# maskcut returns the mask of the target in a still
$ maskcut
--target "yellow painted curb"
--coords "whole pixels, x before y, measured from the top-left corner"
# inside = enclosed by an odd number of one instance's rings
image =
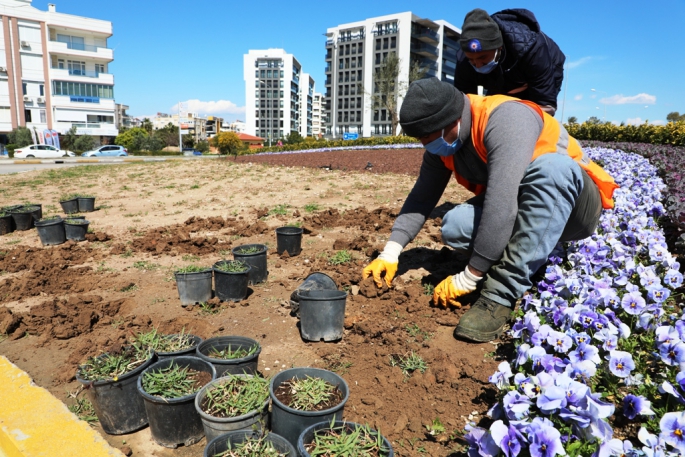
[[[4,356],[0,356],[0,431],[0,457],[36,457],[40,456],[61,457],[73,456],[104,457],[124,457],[120,451],[112,447],[93,429],[85,422],[80,420],[60,401],[43,388],[36,386],[26,373],[7,360]]]
[[[141,162],[145,160],[142,158],[124,158],[123,161],[126,162]]]
[[[16,160],[20,160],[19,164],[39,164],[44,163],[40,160],[34,159],[18,159]]]
[[[98,163],[101,161],[98,159],[76,159],[75,163]]]

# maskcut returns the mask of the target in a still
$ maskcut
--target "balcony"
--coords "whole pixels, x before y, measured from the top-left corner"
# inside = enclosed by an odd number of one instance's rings
[[[348,42],[362,40],[365,38],[365,33],[360,31],[360,32],[353,34],[347,35],[343,35],[339,36],[338,40],[339,44],[341,42]]]
[[[113,50],[105,47],[99,47],[88,45],[61,42],[50,40],[48,43],[48,52],[51,54],[60,54],[76,56],[87,58],[98,59],[109,61],[113,60]]]
[[[435,44],[439,44],[439,34],[431,29],[426,28],[422,28],[419,30],[412,30],[412,36],[422,41]]]
[[[325,73],[330,73],[331,71],[331,65],[329,64],[325,66]]]
[[[454,74],[456,70],[456,64],[453,62],[449,60],[443,60],[443,72],[448,73]]]
[[[114,77],[112,74],[92,71],[87,71],[63,69],[52,67],[50,72],[53,79],[99,84],[107,84],[109,85],[114,84]]]
[[[457,60],[457,52],[456,50],[449,47],[444,47],[443,50],[443,58],[451,60],[456,62]]]
[[[445,36],[444,38],[443,36],[443,44],[451,47],[455,49],[459,49],[460,47],[460,45],[457,40],[452,39]]]
[[[410,51],[423,56],[428,57],[434,57],[432,58],[438,57],[438,49],[434,46],[429,45],[421,43],[412,43],[410,47]]]
[[[429,59],[421,59],[419,62],[419,67],[424,68],[428,71],[432,70],[433,71],[437,72],[438,68],[438,63]]]

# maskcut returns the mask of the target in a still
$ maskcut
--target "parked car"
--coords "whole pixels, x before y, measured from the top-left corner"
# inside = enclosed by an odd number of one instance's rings
[[[128,156],[127,149],[121,146],[115,145],[105,145],[90,151],[83,152],[81,155],[84,157],[90,157],[113,156]]]
[[[49,158],[72,157],[76,155],[74,152],[66,150],[59,149],[52,145],[38,144],[35,144],[19,148],[14,150],[14,158]]]
[[[201,156],[202,154],[203,153],[198,150],[193,148],[183,148],[182,151],[184,156]]]

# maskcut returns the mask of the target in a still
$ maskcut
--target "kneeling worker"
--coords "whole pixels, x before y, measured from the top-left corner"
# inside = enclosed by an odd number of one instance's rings
[[[426,149],[418,178],[393,226],[391,235],[382,253],[363,270],[363,279],[372,276],[379,287],[384,279],[389,287],[397,271],[399,253],[418,233],[443,194],[452,173],[458,182],[477,196],[447,212],[442,221],[442,240],[469,261],[466,268],[436,285],[433,297],[434,304],[460,306],[460,297],[473,292],[483,283],[479,298],[462,317],[455,331],[455,336],[477,342],[491,341],[501,334],[515,304],[532,285],[531,277],[546,261],[557,242],[583,239],[591,235],[597,226],[602,208],[612,208],[615,182],[602,168],[587,158],[576,140],[570,136],[561,124],[534,103],[502,95],[486,96],[466,95],[447,83],[432,78],[416,81],[410,85],[400,111],[400,124],[406,133],[419,139]]]

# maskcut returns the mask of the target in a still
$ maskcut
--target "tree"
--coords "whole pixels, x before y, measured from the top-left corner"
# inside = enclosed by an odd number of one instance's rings
[[[246,149],[244,144],[235,132],[226,131],[220,132],[211,139],[211,144],[217,148],[221,154],[231,154],[237,157],[240,153]]]
[[[288,144],[295,144],[300,143],[304,141],[304,139],[299,132],[295,131],[291,131],[285,138],[285,143]]]
[[[74,125],[64,135],[60,135],[60,145],[62,149],[67,150],[76,150],[75,144],[78,138],[77,133],[76,135],[77,129]]]
[[[189,134],[182,135],[182,140],[184,149],[185,148],[192,148],[194,145],[194,137],[192,134],[188,133]]]
[[[571,125],[576,124],[577,124],[577,118],[575,116],[571,116],[567,118],[567,123]]]
[[[83,136],[78,136],[75,140],[72,145],[73,149],[78,152],[88,151],[92,150],[95,146],[96,140],[93,136],[87,135],[81,135]]]
[[[199,140],[195,145],[195,149],[203,153],[209,152],[210,148],[209,142],[205,140]]]
[[[17,148],[19,148],[30,145],[34,143],[29,129],[25,127],[17,127],[17,128],[8,133],[9,144],[13,144]]]
[[[137,152],[143,150],[145,145],[144,144],[149,135],[146,130],[140,127],[136,127],[130,129],[125,132],[119,134],[116,138],[114,143],[124,147],[133,152]]]
[[[679,112],[671,112],[667,114],[666,118],[668,122],[678,122],[685,121],[685,113],[681,115]]]
[[[152,133],[153,129],[153,125],[149,118],[144,118],[141,124],[141,128],[146,131],[148,135]]]
[[[586,122],[589,124],[601,124],[601,120],[595,116],[591,116]]]
[[[172,123],[169,123],[164,127],[155,131],[153,135],[157,138],[163,143],[165,147],[175,146],[179,146],[179,133],[178,126],[173,125]]]
[[[399,110],[400,100],[403,99],[410,83],[425,76],[428,69],[421,67],[419,60],[413,60],[410,66],[408,81],[399,81],[399,77],[401,66],[401,60],[395,52],[390,52],[375,71],[374,76],[374,89],[372,93],[367,92],[361,83],[358,84],[359,90],[364,92],[369,96],[373,111],[384,108],[387,112],[391,121],[391,131],[392,135],[396,135],[398,130],[399,120]]]

